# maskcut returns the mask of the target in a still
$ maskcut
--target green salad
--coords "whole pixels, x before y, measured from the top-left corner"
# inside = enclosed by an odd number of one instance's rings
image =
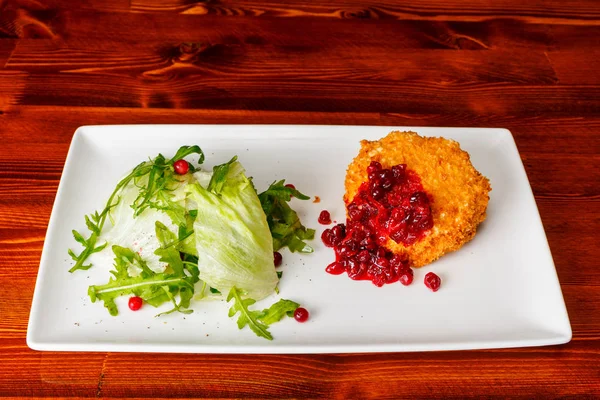
[[[215,166],[212,171],[204,171],[198,166],[204,162],[204,155],[199,146],[182,146],[170,160],[161,154],[138,165],[118,183],[101,211],[84,216],[89,233],[83,234],[73,229],[74,239],[84,247],[78,254],[69,248],[69,253],[75,262],[70,272],[92,268],[88,258],[96,252],[111,251],[114,255],[114,266],[109,281],[104,284],[89,286],[88,293],[92,301],[102,301],[112,316],[120,313],[114,299],[121,296],[134,296],[138,302],[157,307],[167,302],[172,304],[172,309],[158,315],[176,312],[191,313],[190,302],[208,297],[223,296],[230,304],[229,317],[236,317],[240,330],[247,325],[258,336],[272,340],[268,327],[286,316],[292,316],[300,304],[283,298],[265,310],[251,310],[254,303],[278,291],[278,284],[281,274],[274,269],[274,252],[286,247],[293,252],[311,253],[313,249],[306,242],[314,238],[315,231],[305,227],[288,203],[294,198],[305,200],[310,199],[283,180],[275,182],[259,194],[236,156],[224,164]],[[199,158],[196,166],[184,159],[193,155]]]

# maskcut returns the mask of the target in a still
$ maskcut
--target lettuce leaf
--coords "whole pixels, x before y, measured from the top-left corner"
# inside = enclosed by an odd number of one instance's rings
[[[273,243],[265,215],[258,197],[251,182],[245,175],[243,168],[235,157],[227,163],[215,167],[207,189],[196,183],[187,186],[188,198],[197,205],[197,215],[193,224],[196,248],[199,261],[200,279],[222,293],[228,293],[234,286],[245,291],[253,299],[260,300],[273,292],[278,281],[273,261]]]
[[[76,263],[68,272],[88,269],[93,265],[85,263],[89,256],[104,249],[107,243],[95,246],[102,233],[107,218],[111,219],[114,225],[112,209],[125,202],[121,200],[121,195],[127,188],[136,190],[136,198],[131,202],[125,203],[133,209],[133,217],[137,217],[149,209],[162,211],[168,215],[175,225],[185,224],[186,209],[181,203],[174,200],[173,190],[183,187],[182,182],[190,180],[192,173],[196,170],[194,166],[190,164],[190,175],[183,177],[175,174],[173,164],[178,160],[190,155],[195,154],[199,155],[198,164],[202,164],[204,160],[204,154],[198,145],[192,146],[181,146],[172,159],[167,159],[161,154],[151,160],[140,163],[125,177],[119,181],[101,212],[96,211],[85,218],[87,228],[92,234],[87,238],[75,229],[72,233],[76,241],[85,248],[78,254],[69,248],[68,253]]]

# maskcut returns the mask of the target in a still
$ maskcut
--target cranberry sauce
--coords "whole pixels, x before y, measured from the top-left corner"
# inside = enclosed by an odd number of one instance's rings
[[[379,162],[373,161],[368,168],[368,181],[361,185],[356,196],[347,207],[347,217],[346,225],[340,224],[324,231],[321,237],[324,245],[335,248],[336,261],[328,266],[326,271],[332,274],[339,274],[346,272],[351,279],[360,280],[370,280],[377,286],[398,281],[405,285],[412,283],[413,274],[407,259],[399,255],[395,255],[384,247],[389,237],[397,243],[409,246],[425,236],[433,226],[433,221],[429,197],[424,191],[417,174],[407,169],[404,163],[385,170]]]

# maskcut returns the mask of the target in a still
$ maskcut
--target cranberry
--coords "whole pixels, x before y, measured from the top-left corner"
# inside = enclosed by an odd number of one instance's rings
[[[407,245],[409,245],[413,244],[417,241],[417,237],[415,233],[416,232],[408,231],[406,234],[406,235],[403,242]]]
[[[339,255],[343,257],[350,257],[356,254],[359,246],[356,242],[352,240],[348,240],[347,242],[340,245],[336,250],[337,250]]]
[[[362,241],[367,235],[367,234],[364,230],[360,229],[354,229],[356,230],[351,230],[352,234],[351,236],[353,240],[357,242],[358,243],[362,242]]]
[[[345,227],[345,231],[355,231],[360,230],[362,231],[364,227],[360,221],[347,220],[346,223]]]
[[[376,264],[383,268],[388,269],[390,265],[390,264],[388,259],[384,257],[378,257],[375,261]]]
[[[353,220],[360,220],[363,216],[363,212],[362,208],[354,203],[351,203],[348,207],[348,216]]]
[[[412,269],[408,268],[407,269],[403,269],[399,275],[399,281],[405,286],[406,286],[410,285],[413,281],[413,274]]]
[[[387,241],[387,235],[383,232],[379,232],[376,236],[376,243],[381,246],[383,246]]]
[[[368,167],[367,168],[367,173],[369,176],[370,179],[371,175],[381,170],[382,168],[382,164],[376,161],[372,161]]]
[[[282,254],[276,251],[273,253],[274,257],[274,264],[276,268],[282,264]]]
[[[298,307],[294,312],[294,316],[295,320],[302,323],[308,320],[309,316],[309,312],[304,308],[302,307]]]
[[[403,267],[406,265],[408,265],[408,260],[406,260],[403,256],[396,254],[395,254],[391,257],[390,261],[391,265],[396,268],[397,267]]]
[[[347,269],[347,273],[350,278],[354,280],[359,280],[363,277],[365,272],[367,268],[367,264],[359,263],[359,264]]]
[[[382,208],[378,211],[377,215],[377,218],[380,222],[382,225],[389,217],[389,210],[386,208]]]
[[[429,202],[426,193],[422,192],[416,192],[411,195],[410,199],[410,203],[413,204],[428,204]]]
[[[286,187],[293,189],[296,189],[294,185],[292,184],[285,184],[285,188]]]
[[[386,169],[381,171],[379,176],[382,181],[388,180],[394,183],[394,175],[391,169]]]
[[[404,177],[406,168],[406,164],[398,164],[400,165],[396,165],[391,168],[393,174],[396,179]]]
[[[393,181],[390,179],[382,179],[381,183],[381,187],[385,190],[387,190],[391,189],[393,185]]]
[[[380,181],[378,177],[376,178],[378,179],[372,180],[369,183],[369,187],[371,191],[381,188],[380,185]]]
[[[346,233],[345,226],[342,224],[338,224],[331,229],[331,230],[335,238],[341,241],[346,235]]]
[[[404,229],[401,228],[397,230],[391,233],[390,232],[390,237],[393,241],[397,243],[401,243],[405,242],[406,238],[406,233]]]
[[[369,277],[376,286],[380,287],[387,283],[389,279],[386,272],[385,268],[380,267],[375,265],[373,265],[368,271],[368,275]]]
[[[388,204],[392,207],[396,207],[401,205],[402,203],[402,197],[397,193],[393,191],[389,191],[391,192],[388,192],[386,197]]]
[[[322,242],[328,247],[334,247],[335,245],[336,239],[332,231],[332,229],[325,229],[321,235]]]
[[[382,188],[376,187],[371,191],[371,195],[375,200],[379,200],[382,199],[385,194],[384,190]]]
[[[342,274],[345,270],[344,266],[341,263],[337,262],[333,262],[327,266],[326,271],[327,272],[331,274],[336,275]]]
[[[134,296],[129,299],[128,304],[129,308],[133,311],[137,311],[138,310],[142,307],[143,303],[143,299],[142,298],[137,296]]]
[[[430,272],[425,275],[424,282],[426,286],[434,292],[438,291],[441,285],[441,278],[433,272]]]
[[[433,226],[433,218],[432,220],[431,216],[428,216],[424,218],[423,218],[419,224],[418,227],[424,230],[428,230],[432,228]]]
[[[360,246],[365,249],[370,250],[375,250],[377,247],[377,245],[374,240],[371,236],[368,236],[360,242]]]
[[[319,223],[324,225],[328,225],[332,223],[330,214],[327,210],[323,210],[320,214],[318,220]]]
[[[371,258],[371,256],[368,250],[364,249],[359,252],[356,257],[359,262],[369,262]]]
[[[406,212],[401,208],[397,207],[396,209],[395,207],[391,213],[391,219],[397,222],[399,222],[403,221],[404,217],[406,216]]]
[[[176,161],[175,161],[173,165],[174,169],[175,172],[180,175],[183,175],[187,173],[189,169],[189,165],[187,161],[181,159]]]
[[[374,206],[374,205],[367,203],[362,206],[362,207],[364,215],[365,218],[369,218],[377,215],[378,211],[377,207]],[[367,223],[370,221],[368,220],[365,222]]]

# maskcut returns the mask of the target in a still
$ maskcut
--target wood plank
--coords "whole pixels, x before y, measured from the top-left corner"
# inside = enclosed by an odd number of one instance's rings
[[[0,38],[46,38],[51,39],[57,37],[57,33],[63,29],[64,25],[64,13],[59,12],[57,9],[49,7],[42,2],[30,1],[9,0],[0,3]]]
[[[86,353],[84,357],[77,353],[64,353],[36,352],[28,349],[22,339],[4,339],[0,356],[0,396],[31,397],[47,396],[52,398],[63,397],[92,397],[96,396],[104,362],[106,357],[105,353]]]
[[[105,107],[218,109],[343,112],[377,112],[407,114],[424,114],[445,113],[449,115],[467,113],[471,114],[528,117],[540,116],[550,112],[559,117],[595,117],[600,109],[600,91],[596,85],[524,85],[509,83],[447,83],[431,81],[415,81],[408,79],[397,81],[380,81],[357,77],[346,79],[343,83],[336,79],[317,76],[311,79],[296,80],[293,76],[281,76],[274,71],[250,79],[251,71],[236,70],[229,72],[210,73],[201,77],[193,75],[163,76],[157,81],[144,81],[133,77],[115,76],[96,73],[46,74],[32,74],[26,78],[25,87],[16,102],[20,105]]]
[[[25,87],[25,80],[28,74],[16,71],[7,71],[3,69],[0,69],[0,116],[13,105],[17,103],[19,97],[22,93]]]
[[[552,51],[547,53],[550,62],[560,82],[564,84],[585,85],[591,82],[600,82],[600,72],[596,65],[600,57],[600,51],[591,49],[592,50],[584,52],[580,51]]]
[[[523,116],[549,109],[564,115],[591,115],[598,111],[598,92],[595,87],[559,86],[555,89],[533,86],[525,95],[515,96],[516,87],[490,85],[504,82],[546,84],[556,82],[556,77],[544,54],[527,51],[471,51],[461,52],[434,50],[425,52],[409,51],[381,62],[386,50],[374,48],[372,59],[359,59],[347,49],[329,53],[327,60],[319,51],[311,52],[301,59],[287,56],[282,47],[219,44],[209,46],[161,45],[140,46],[130,52],[125,44],[119,54],[112,54],[109,49],[86,50],[82,44],[73,44],[75,51],[62,42],[25,41],[17,47],[7,67],[31,72],[21,104],[30,105],[67,105],[184,108],[276,108],[295,111],[306,106],[327,111],[363,111],[406,112],[416,109],[429,113],[444,106],[440,101],[453,105],[445,111],[475,111],[481,114],[519,112]],[[294,99],[264,97],[263,92],[286,93]],[[340,104],[343,109],[331,109],[331,103]],[[521,60],[521,67],[514,67],[515,58]],[[338,85],[338,79],[344,79],[345,85]],[[71,71],[66,75],[53,73]],[[578,102],[566,102],[575,98]]]
[[[409,396],[464,398],[464,388],[472,388],[471,395],[494,393],[503,397],[524,397],[581,395],[594,396],[600,394],[595,368],[579,368],[580,364],[593,365],[599,361],[598,352],[592,349],[598,339],[574,340],[570,345],[531,349],[511,349],[488,351],[380,354],[251,356],[158,354],[85,353],[38,353],[19,347],[5,351],[6,356],[0,365],[0,394],[15,396],[83,396],[143,398],[157,397],[182,398],[191,393],[204,397],[251,397],[259,392],[261,397],[323,397],[356,398],[372,397],[385,398]],[[140,368],[139,365],[161,365],[161,368]],[[15,341],[9,340],[6,347],[18,346]],[[429,381],[434,370],[435,382]],[[495,382],[493,386],[485,385],[491,381]],[[178,371],[173,374],[164,371]]]
[[[16,45],[17,41],[13,39],[4,39],[0,38],[0,69],[4,67],[6,63],[9,59]]]
[[[76,38],[97,43],[97,34],[100,30],[104,41],[142,43],[147,41],[182,42],[286,44],[290,50],[300,50],[315,43],[346,43],[351,46],[389,43],[391,51],[405,48],[458,49],[534,48],[538,49],[559,48],[573,49],[598,47],[600,25],[563,25],[511,18],[490,18],[474,21],[440,19],[432,20],[385,19],[381,20],[368,19],[290,18],[262,17],[230,18],[214,14],[204,15],[161,13],[136,13],[93,11],[72,8],[53,8],[38,15],[30,12],[12,13],[0,13],[0,37],[25,38]],[[297,34],[306,30],[307,21],[310,21],[310,35]]]
[[[107,42],[91,47],[88,41],[21,40],[5,69],[27,72],[103,74],[115,76],[136,77],[147,81],[175,79],[179,77],[195,77],[199,79],[245,75],[249,78],[260,79],[276,75],[282,78],[321,80],[376,81],[396,82],[401,81],[422,81],[443,84],[459,84],[507,82],[529,84],[551,84],[558,81],[545,53],[522,49],[489,51],[422,50],[407,49],[396,56],[389,55],[390,44],[365,47],[359,44],[351,47],[337,43],[314,43],[315,47],[300,57],[290,54],[286,46],[251,44],[153,43],[135,44]],[[357,54],[369,54],[367,58],[357,57]]]
[[[600,16],[600,10],[593,0],[572,2],[567,4],[558,0],[549,0],[532,3],[515,0],[504,1],[500,4],[478,0],[462,1],[455,4],[438,0],[419,0],[408,3],[393,1],[335,0],[324,3],[294,0],[290,1],[275,1],[227,0],[216,2],[181,0],[132,0],[131,4],[132,10],[151,12],[167,12],[202,14],[271,16],[286,17],[303,17],[380,19],[391,18],[414,19],[441,19],[480,20],[484,18],[500,18],[505,17],[560,21],[581,20],[585,22],[592,22]]]
[[[0,337],[3,341],[8,340],[19,340],[18,346],[22,348],[25,344],[23,339],[25,338],[35,283],[39,262],[39,258],[37,263],[32,263],[19,274],[14,271],[4,271],[0,279],[4,282],[3,287],[3,295],[0,299],[0,312],[2,316],[0,323]],[[0,245],[0,260],[10,262],[19,256],[17,254],[11,255],[4,251],[3,245]],[[7,355],[2,351],[0,351],[0,364],[2,358]],[[0,372],[0,388],[2,375]],[[23,299],[23,301],[17,301],[17,299]],[[7,283],[12,281],[12,285]]]
[[[492,381],[495,387],[479,388],[477,392],[497,393],[504,397],[519,396],[532,396],[598,393],[597,374],[592,368],[576,372],[573,368],[583,360],[592,363],[598,360],[598,353],[588,347],[573,345],[571,351],[562,348],[562,357],[556,357],[557,348],[435,353],[408,353],[364,355],[327,355],[305,356],[300,355],[254,356],[132,355],[111,354],[108,360],[102,391],[103,396],[183,396],[191,389],[203,396],[226,397],[246,397],[258,392],[264,397],[385,398],[421,397],[451,398],[464,396],[464,388]],[[168,370],[176,367],[180,374],[167,376],[161,370],[143,371],[134,365],[143,365],[151,360]],[[428,380],[434,370],[436,380]]]
[[[550,116],[523,116],[491,114],[483,115],[472,112],[460,112],[444,113],[439,110],[429,113],[327,112],[317,111],[238,110],[190,109],[71,107],[47,106],[23,106],[3,113],[6,130],[2,134],[5,152],[9,156],[19,154],[26,145],[35,159],[45,162],[44,171],[55,177],[59,176],[72,135],[79,126],[90,124],[155,124],[159,123],[222,124],[318,124],[416,126],[441,126],[504,127],[511,130],[521,153],[556,154],[556,142],[560,142],[560,154],[598,155],[598,131],[600,127],[600,117]],[[45,149],[40,147],[40,132],[45,132],[48,126],[52,126],[52,134],[43,138]],[[9,171],[12,165],[4,164],[4,171]],[[26,168],[26,162],[21,159],[20,168]]]
[[[351,47],[360,44],[365,46],[389,43],[391,51],[408,48],[449,49],[484,49],[524,47],[545,49],[549,46],[589,47],[589,38],[571,39],[582,28],[578,26],[564,26],[560,36],[553,37],[549,32],[552,25],[531,23],[509,19],[495,19],[476,22],[450,21],[372,20],[350,20],[314,18],[280,18],[268,17],[230,18],[217,15],[174,15],[170,13],[116,13],[73,11],[62,11],[67,22],[59,36],[63,39],[73,38],[94,40],[97,36],[98,29],[102,31],[103,40],[137,43],[149,41],[219,43],[256,43],[280,45],[287,45],[292,53],[317,43],[333,42],[344,43]],[[600,26],[585,26],[591,34],[600,32]],[[304,34],[309,26],[310,34]]]

